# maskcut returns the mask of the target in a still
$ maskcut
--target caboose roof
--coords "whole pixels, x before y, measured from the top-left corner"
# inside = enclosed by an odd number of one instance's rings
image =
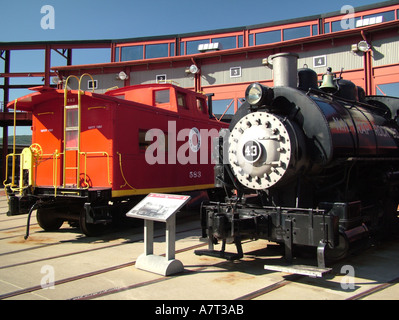
[[[133,103],[136,107],[140,106],[146,108],[153,107],[173,112],[178,112],[177,94],[182,93],[189,97],[190,111],[197,110],[192,100],[198,97],[206,98],[200,93],[196,92],[167,83],[162,84],[146,84],[129,86],[112,90],[109,91],[103,94],[84,91],[84,96],[128,104]],[[39,86],[30,88],[34,92],[16,99],[16,110],[31,112],[33,110],[34,106],[43,102],[55,99],[64,99],[64,89],[56,89],[45,86]],[[167,89],[173,89],[171,92],[170,102],[163,105],[156,105],[153,98],[153,92],[159,90],[165,90]],[[208,117],[208,110],[206,105],[204,105],[204,109],[200,112],[196,111],[193,116]],[[7,108],[14,109],[15,104],[15,100],[7,103]],[[78,94],[78,90],[68,90],[68,94]]]

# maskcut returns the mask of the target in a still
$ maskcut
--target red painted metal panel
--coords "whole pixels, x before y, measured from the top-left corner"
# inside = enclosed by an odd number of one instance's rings
[[[211,160],[211,136],[217,136],[219,129],[228,125],[208,119],[205,96],[170,84],[163,85],[145,85],[128,87],[111,91],[106,95],[85,92],[81,98],[80,171],[77,170],[77,150],[66,150],[63,155],[63,144],[67,142],[67,147],[75,147],[64,136],[64,96],[62,90],[38,88],[36,93],[20,98],[22,108],[33,112],[33,137],[32,142],[41,145],[42,153],[35,166],[35,179],[37,187],[44,186],[60,187],[64,181],[67,186],[76,186],[78,174],[80,187],[112,187],[115,196],[126,196],[138,194],[145,194],[152,191],[187,191],[206,188],[213,185],[213,164]],[[170,102],[156,106],[153,93],[160,89],[169,91]],[[149,131],[165,136],[165,147],[160,149],[158,137],[145,141],[144,136]],[[68,92],[68,105],[74,105],[78,103],[77,91]],[[65,177],[63,177],[62,161],[65,161]],[[131,101],[141,95],[141,102]],[[197,134],[201,135],[200,144]],[[185,103],[180,99],[184,95]],[[123,95],[124,99],[117,98]]]

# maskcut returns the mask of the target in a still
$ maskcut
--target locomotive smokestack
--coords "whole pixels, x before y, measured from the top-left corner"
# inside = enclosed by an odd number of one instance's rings
[[[285,86],[295,88],[297,87],[297,61],[299,56],[295,53],[280,53],[271,56],[268,58],[272,61],[273,69],[274,86]]]

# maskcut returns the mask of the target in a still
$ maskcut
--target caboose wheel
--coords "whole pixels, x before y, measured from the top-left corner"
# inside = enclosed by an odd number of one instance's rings
[[[40,227],[46,231],[54,231],[59,229],[62,225],[64,221],[64,220],[55,216],[55,210],[51,208],[39,208],[37,211],[36,218],[38,223]]]
[[[94,224],[87,221],[86,210],[85,208],[82,208],[80,212],[79,221],[81,231],[87,236],[92,237],[101,235],[105,230],[106,226],[103,224]]]

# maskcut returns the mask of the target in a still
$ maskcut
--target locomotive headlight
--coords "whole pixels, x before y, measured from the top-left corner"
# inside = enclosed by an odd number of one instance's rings
[[[266,104],[266,105],[270,104],[273,98],[273,90],[258,83],[253,83],[247,87],[245,94],[246,101],[251,105],[255,105],[258,106]]]

